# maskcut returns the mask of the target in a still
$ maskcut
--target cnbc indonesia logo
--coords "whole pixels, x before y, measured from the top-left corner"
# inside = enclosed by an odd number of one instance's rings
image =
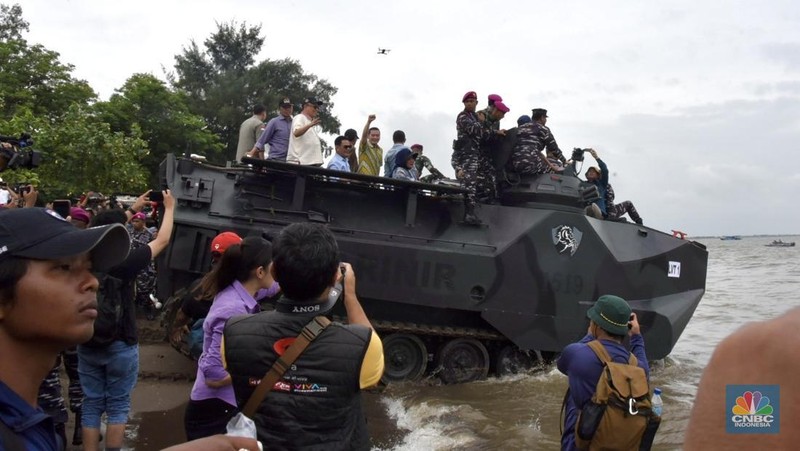
[[[726,404],[730,409],[730,416],[727,423],[727,432],[735,433],[775,434],[779,432],[779,385],[756,385],[752,386],[742,385],[727,385],[726,390]]]

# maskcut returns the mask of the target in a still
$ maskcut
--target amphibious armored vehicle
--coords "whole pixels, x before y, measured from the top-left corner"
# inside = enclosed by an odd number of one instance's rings
[[[503,191],[500,204],[480,206],[477,212],[484,225],[468,225],[461,222],[464,213],[463,190],[457,186],[404,181],[332,171],[321,168],[244,158],[243,165],[220,167],[170,154],[161,167],[163,179],[178,201],[172,245],[159,263],[158,296],[165,299],[209,269],[209,242],[218,232],[231,230],[243,235],[275,236],[283,226],[300,221],[325,224],[337,237],[343,261],[351,262],[356,272],[358,297],[384,342],[387,381],[412,380],[433,373],[449,384],[484,378],[491,368],[500,375],[527,368],[555,354],[587,332],[586,311],[601,294],[612,293],[628,299],[640,320],[650,359],[661,359],[670,353],[704,294],[708,253],[703,245],[636,224],[599,220],[585,214],[585,183],[574,177],[552,174],[520,179]],[[341,304],[333,315],[345,317]]]

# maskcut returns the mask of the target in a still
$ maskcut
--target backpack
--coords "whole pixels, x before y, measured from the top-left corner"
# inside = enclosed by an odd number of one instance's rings
[[[649,450],[661,419],[652,412],[651,398],[647,376],[644,370],[638,366],[638,359],[631,353],[628,364],[613,362],[605,347],[597,340],[587,343],[603,364],[603,371],[597,383],[596,390],[592,398],[579,413],[575,433],[575,442],[578,449],[599,450]]]
[[[190,357],[196,360],[198,360],[203,351],[204,332],[203,325],[206,318],[198,318],[193,324],[187,337]]]
[[[98,348],[107,346],[116,340],[120,339],[121,335],[122,320],[124,312],[123,291],[126,287],[125,282],[121,279],[112,276],[107,274],[96,274],[100,285],[97,293],[98,315],[94,324],[94,334],[90,341],[84,344],[85,346]]]

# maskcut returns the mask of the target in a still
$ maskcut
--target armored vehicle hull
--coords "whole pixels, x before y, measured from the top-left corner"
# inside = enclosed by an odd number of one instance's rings
[[[584,213],[585,184],[573,176],[548,175],[520,180],[503,192],[501,205],[481,205],[477,212],[484,225],[478,226],[463,224],[463,191],[459,187],[393,180],[276,162],[245,159],[248,166],[222,168],[170,155],[162,165],[164,179],[178,201],[173,242],[159,266],[158,293],[163,299],[194,280],[209,267],[208,243],[219,231],[232,230],[243,236],[254,234],[276,235],[284,225],[307,221],[325,223],[337,237],[343,261],[351,262],[356,272],[358,297],[384,341],[387,380],[414,379],[433,372],[447,382],[463,382],[484,377],[491,368],[501,374],[526,368],[555,353],[586,334],[586,311],[601,294],[616,294],[628,300],[639,318],[651,360],[667,357],[686,326],[705,291],[707,252],[703,246],[639,225],[594,219]]]

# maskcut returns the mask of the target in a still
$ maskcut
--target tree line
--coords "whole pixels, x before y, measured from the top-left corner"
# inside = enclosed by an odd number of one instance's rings
[[[31,44],[24,38],[30,27],[19,5],[0,4],[0,135],[17,136],[24,132],[32,135],[36,149],[44,153],[43,163],[37,168],[2,172],[6,183],[32,183],[39,186],[43,197],[48,200],[74,197],[87,190],[111,193],[140,193],[148,188],[159,188],[158,167],[168,152],[181,153],[187,150],[205,155],[211,162],[221,164],[235,156],[240,123],[252,114],[253,105],[260,103],[271,109],[285,95],[297,101],[312,94],[332,108],[331,98],[338,90],[326,80],[305,72],[298,61],[291,59],[255,61],[265,43],[260,27],[235,22],[217,23],[217,30],[200,44],[192,40],[176,54],[173,71],[164,74],[165,81],[152,74],[134,73],[106,100],[100,100],[88,82],[73,76],[74,66],[60,61],[58,53],[39,44]],[[338,132],[340,124],[336,116],[328,114],[323,118],[322,129],[330,133]]]

